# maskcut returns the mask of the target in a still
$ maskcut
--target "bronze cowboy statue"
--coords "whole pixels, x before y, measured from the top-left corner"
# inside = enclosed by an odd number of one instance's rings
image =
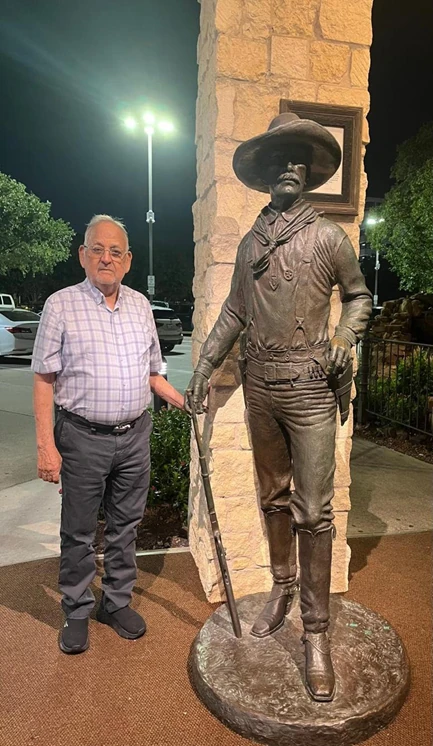
[[[371,312],[371,299],[350,240],[340,226],[320,216],[302,198],[302,193],[326,183],[338,169],[342,155],[336,139],[320,124],[286,112],[273,119],[267,132],[242,143],[235,152],[233,164],[237,177],[249,188],[271,194],[271,200],[239,245],[230,292],[201,351],[199,361],[188,389],[198,412],[202,412],[211,374],[222,362],[242,332],[245,339],[245,396],[262,509],[267,529],[273,585],[267,604],[252,627],[251,634],[262,639],[282,627],[298,581],[293,536],[299,537],[300,591],[306,662],[306,688],[314,700],[327,702],[334,698],[335,682],[328,636],[332,541],[335,532],[332,509],[337,400],[343,422],[347,416],[352,376],[350,351],[363,334]],[[336,284],[341,290],[342,312],[332,340],[328,335],[331,292]],[[295,489],[291,491],[292,475]]]

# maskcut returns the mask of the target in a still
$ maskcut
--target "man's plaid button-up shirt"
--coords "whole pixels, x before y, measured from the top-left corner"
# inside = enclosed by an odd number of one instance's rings
[[[140,416],[151,400],[149,376],[161,369],[162,358],[155,324],[149,302],[143,295],[121,284],[115,308],[111,310],[106,304],[103,294],[87,280],[81,283],[61,290],[47,298],[35,342],[31,370],[40,374],[57,373],[54,399],[56,404],[92,422],[104,424],[116,424],[132,420]]]

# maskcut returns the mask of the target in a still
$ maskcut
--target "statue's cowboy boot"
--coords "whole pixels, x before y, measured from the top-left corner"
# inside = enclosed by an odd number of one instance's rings
[[[306,688],[312,698],[316,701],[323,702],[332,701],[335,693],[335,677],[331,658],[330,643],[327,632],[313,633],[305,632],[302,639],[305,647],[306,673]]]
[[[268,600],[263,610],[255,622],[251,630],[252,635],[261,638],[268,636],[282,627],[297,586],[296,569],[296,541],[292,533],[292,522],[291,515],[285,510],[274,510],[265,512],[265,519],[268,537],[271,566],[274,583]]]
[[[332,525],[330,528],[315,534],[306,530],[298,529],[299,551],[299,558],[301,574],[301,611],[304,627],[304,635],[302,639],[305,647],[305,658],[306,664],[305,675],[307,691],[314,700],[321,702],[331,701],[334,697],[335,691],[335,677],[331,657],[330,644],[327,632],[329,625],[329,602],[332,550],[332,541],[335,529]]]

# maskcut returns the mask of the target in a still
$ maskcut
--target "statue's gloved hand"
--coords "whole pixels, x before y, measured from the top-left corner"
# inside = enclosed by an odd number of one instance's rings
[[[344,338],[345,337],[335,336],[331,339],[326,371],[326,375],[337,375],[343,372],[348,365],[351,359],[351,343]]]
[[[201,414],[208,409],[202,405],[207,396],[209,387],[208,378],[203,374],[199,372],[195,372],[185,392],[184,405],[187,412],[191,415],[191,409],[189,397],[192,397],[195,409],[197,414]]]

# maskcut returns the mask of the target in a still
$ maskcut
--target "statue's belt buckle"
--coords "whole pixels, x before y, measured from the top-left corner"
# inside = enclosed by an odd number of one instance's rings
[[[289,381],[291,382],[299,378],[300,373],[289,363],[273,363],[267,362],[264,366],[264,377],[266,382],[278,382]]]

